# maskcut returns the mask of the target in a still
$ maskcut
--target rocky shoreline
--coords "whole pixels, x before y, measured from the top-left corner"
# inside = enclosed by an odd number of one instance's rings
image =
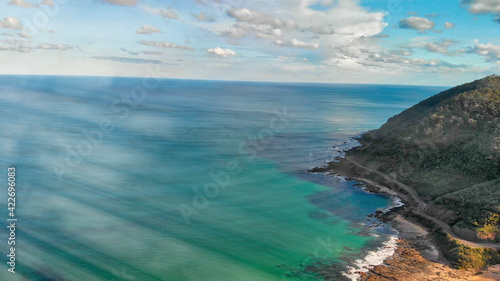
[[[500,280],[500,267],[494,266],[484,271],[469,271],[453,269],[450,265],[447,260],[443,258],[427,230],[421,226],[406,219],[396,212],[391,214],[390,222],[394,228],[398,230],[399,236],[396,249],[393,255],[384,260],[383,264],[368,268],[368,272],[359,272],[360,276],[359,281],[386,281],[390,280],[411,281],[417,280],[428,281],[462,281],[466,280],[475,281],[487,281]]]
[[[417,249],[413,242],[403,239],[399,239],[395,253],[392,256],[385,260],[383,264],[369,268],[368,272],[360,273],[360,280],[365,281],[399,280],[403,281],[426,280],[451,280],[455,281],[464,280],[471,280],[473,273],[466,271],[461,271],[452,269],[446,265],[430,261],[422,257],[421,253]]]
[[[464,280],[479,281],[500,280],[500,270],[498,266],[490,267],[487,271],[473,270],[467,271],[454,269],[450,263],[441,252],[430,230],[421,224],[411,214],[412,210],[416,207],[410,195],[400,191],[385,180],[360,169],[344,158],[339,158],[334,162],[330,162],[327,167],[315,168],[309,172],[322,172],[345,177],[349,180],[353,180],[363,183],[368,192],[391,195],[400,198],[404,205],[399,207],[395,207],[386,212],[377,211],[373,216],[384,222],[388,223],[399,232],[397,246],[393,255],[384,260],[383,264],[367,268],[367,272],[358,272],[361,281],[399,280],[403,281],[424,280],[448,280],[452,281]]]

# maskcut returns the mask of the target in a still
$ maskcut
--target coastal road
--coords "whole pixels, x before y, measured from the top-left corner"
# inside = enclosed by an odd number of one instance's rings
[[[448,224],[430,215],[425,212],[427,205],[419,196],[415,190],[409,186],[377,170],[372,169],[362,165],[358,162],[351,156],[344,158],[354,165],[360,168],[370,172],[375,173],[381,176],[385,179],[396,184],[399,188],[404,190],[413,197],[414,200],[417,205],[416,213],[421,216],[433,221],[438,225],[448,234],[455,239],[460,243],[468,246],[474,248],[487,248],[500,249],[500,244],[490,243],[485,243],[469,241],[461,238],[456,235]],[[361,179],[362,181],[368,179]],[[373,181],[367,180],[371,183]]]

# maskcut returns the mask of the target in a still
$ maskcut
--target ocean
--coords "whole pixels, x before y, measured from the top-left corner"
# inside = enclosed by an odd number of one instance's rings
[[[7,207],[7,168],[16,168],[16,189],[15,274],[8,272],[9,228],[1,227],[0,242],[3,258],[0,274],[1,280],[265,280],[320,280],[319,272],[342,280],[348,277],[347,269],[380,252],[394,236],[390,228],[366,216],[394,204],[394,198],[365,192],[358,183],[329,175],[307,173],[306,169],[323,165],[357,143],[352,138],[368,130],[376,129],[390,117],[445,88],[437,87],[378,85],[272,83],[100,77],[37,76],[0,76],[0,105],[2,109],[0,144],[2,148],[1,167],[5,190],[0,193],[2,220],[10,219]]]

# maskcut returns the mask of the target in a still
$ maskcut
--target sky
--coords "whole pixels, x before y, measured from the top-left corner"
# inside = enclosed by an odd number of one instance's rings
[[[266,0],[177,0],[167,1],[145,0],[3,0],[0,4],[0,74],[74,75],[147,77],[153,71],[158,76],[166,78],[327,83],[360,83],[452,86],[500,72],[500,0]]]

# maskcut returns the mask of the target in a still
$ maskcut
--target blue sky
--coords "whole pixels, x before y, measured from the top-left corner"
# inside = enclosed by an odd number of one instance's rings
[[[86,1],[58,0],[5,0],[0,5],[0,74],[94,75],[99,76],[146,76],[152,68],[166,78],[346,83],[381,83],[449,86],[500,72],[500,0],[386,0],[284,0],[254,1],[200,0],[168,1],[146,0],[90,0]]]

